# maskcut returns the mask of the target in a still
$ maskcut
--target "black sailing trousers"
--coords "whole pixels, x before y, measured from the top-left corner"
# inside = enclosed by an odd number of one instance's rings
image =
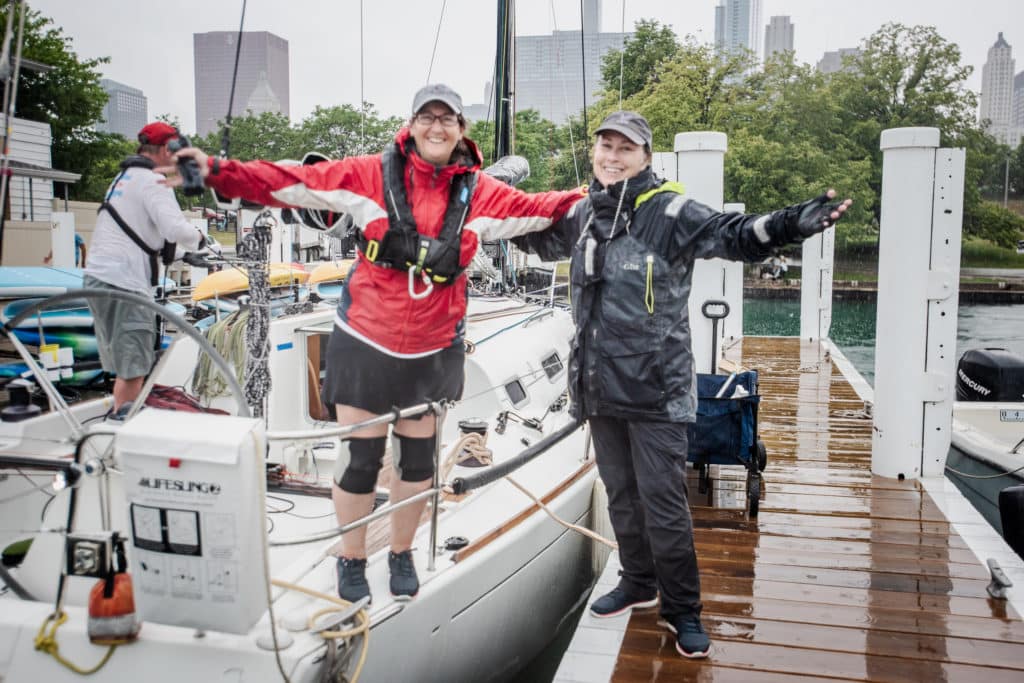
[[[699,615],[701,610],[699,573],[693,539],[693,526],[687,499],[685,468],[688,445],[686,423],[648,422],[595,416],[589,418],[599,473],[608,493],[610,518],[618,544],[622,569],[620,585],[629,593],[639,598],[650,596],[656,587],[661,596],[661,613],[668,618],[682,614]]]

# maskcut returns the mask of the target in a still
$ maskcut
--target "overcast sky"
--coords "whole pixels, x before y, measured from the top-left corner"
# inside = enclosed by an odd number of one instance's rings
[[[431,80],[446,82],[459,90],[467,104],[481,102],[494,60],[495,3],[487,0],[248,0],[245,30],[269,31],[289,41],[291,120],[297,124],[318,105],[358,104],[360,96],[360,5],[363,17],[364,98],[384,114],[407,115],[413,92],[426,81],[438,25],[444,11]],[[242,0],[29,0],[29,4],[61,26],[80,58],[110,57],[110,64],[100,66],[103,76],[143,90],[148,99],[150,119],[165,113],[179,118],[185,131],[195,131],[192,33],[238,29]],[[981,68],[1000,30],[1013,48],[1020,72],[1024,67],[1024,0],[763,0],[764,23],[773,15],[789,15],[795,26],[796,59],[815,64],[825,51],[856,46],[885,22],[935,26],[941,36],[960,46],[964,63],[976,67],[967,87],[980,92]],[[678,36],[692,34],[704,43],[714,40],[714,0],[603,0],[602,31],[620,31],[624,13],[626,31],[640,18],[653,18],[672,27]],[[579,0],[517,0],[517,35],[534,35],[579,28]]]

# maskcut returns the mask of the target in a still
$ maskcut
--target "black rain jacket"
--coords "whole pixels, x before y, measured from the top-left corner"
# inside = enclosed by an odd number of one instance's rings
[[[695,259],[716,257],[753,262],[766,258],[775,240],[763,244],[755,233],[754,224],[762,216],[720,212],[682,195],[682,186],[656,178],[649,167],[633,178],[606,188],[594,181],[586,198],[577,203],[562,222],[553,229],[515,239],[517,245],[550,261],[571,256],[570,295],[576,328],[569,367],[569,388],[575,417],[604,416],[653,421],[694,422],[697,408],[696,386],[687,303]]]

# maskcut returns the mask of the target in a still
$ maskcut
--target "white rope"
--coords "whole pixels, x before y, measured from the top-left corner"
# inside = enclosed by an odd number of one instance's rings
[[[493,452],[486,445],[487,435],[473,432],[463,435],[452,447],[442,467],[442,480],[446,481],[454,466],[470,458],[475,458],[484,465],[491,465],[493,461]],[[528,497],[556,522],[566,528],[576,532],[614,549],[618,548],[617,544],[584,527],[565,521],[556,514],[544,503],[531,492],[509,475],[505,479]]]

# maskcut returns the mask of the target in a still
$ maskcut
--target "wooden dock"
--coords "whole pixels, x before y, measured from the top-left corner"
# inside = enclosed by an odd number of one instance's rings
[[[872,392],[837,351],[791,338],[746,338],[732,350],[743,365],[760,372],[759,436],[768,446],[768,464],[759,518],[749,519],[743,509],[701,506],[705,500],[691,492],[704,609],[702,619],[713,641],[710,659],[690,662],[676,654],[673,636],[657,624],[656,607],[613,619],[596,619],[585,612],[554,681],[558,682],[709,681],[802,681],[806,680],[1024,682],[1024,564],[945,478],[900,481],[871,475],[871,419],[865,408]],[[995,600],[988,595],[988,557],[996,558],[1015,584],[1008,600]],[[617,557],[613,555],[593,594],[598,595],[616,585]]]

